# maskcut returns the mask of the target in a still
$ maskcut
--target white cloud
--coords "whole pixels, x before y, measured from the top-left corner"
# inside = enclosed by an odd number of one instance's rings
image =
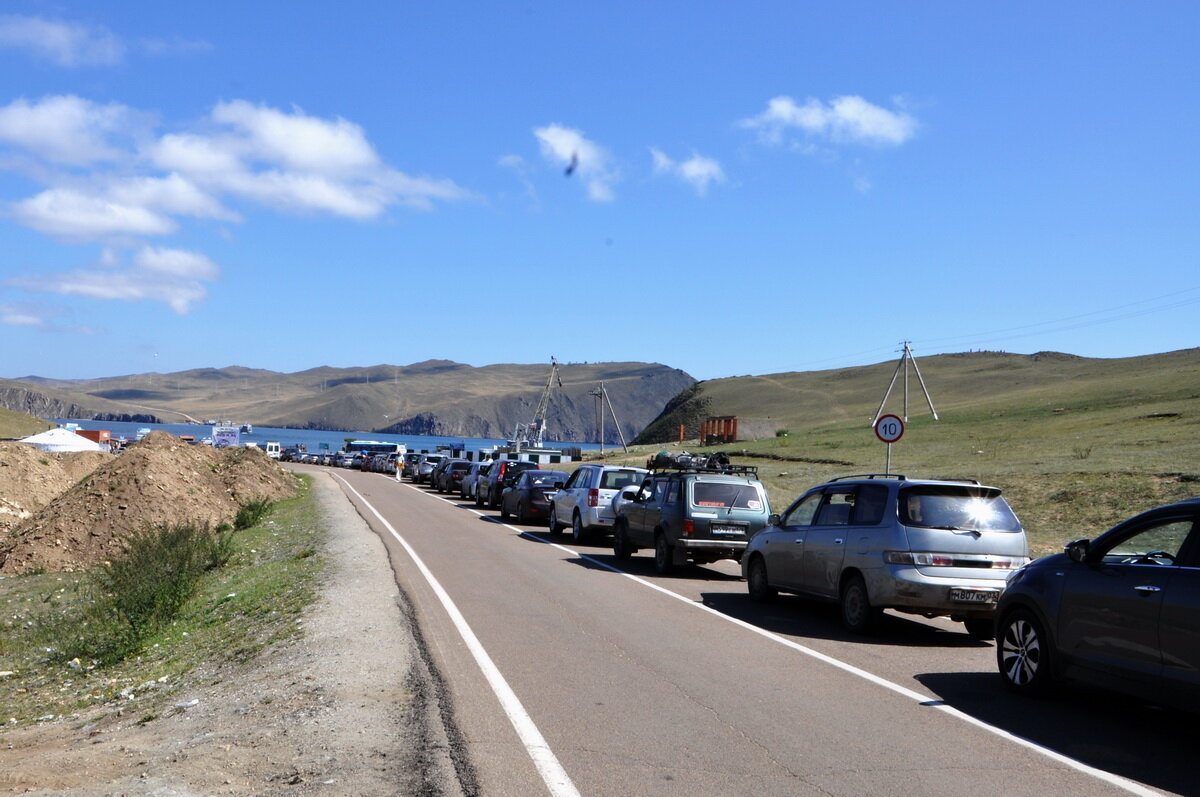
[[[51,95],[34,102],[22,98],[0,108],[0,141],[17,145],[50,162],[71,165],[83,165],[118,160],[123,154],[111,140],[137,135],[145,117],[120,104],[103,105],[72,95]]]
[[[164,135],[147,148],[147,155],[154,164],[163,169],[177,171],[196,176],[216,175],[242,171],[240,148],[235,141],[185,133]]]
[[[0,325],[45,329],[50,326],[50,320],[32,309],[13,304],[2,304],[0,308]]]
[[[148,38],[140,40],[138,44],[143,52],[152,56],[179,55],[187,55],[210,52],[213,48],[210,42],[203,40],[191,40],[176,36],[165,38]]]
[[[211,113],[214,121],[231,127],[240,134],[249,151],[263,160],[297,171],[338,174],[362,174],[379,166],[379,159],[360,127],[339,117],[332,121],[304,115],[300,110],[291,114],[237,100],[218,104]]]
[[[119,202],[106,197],[88,194],[69,188],[54,188],[42,192],[30,198],[14,203],[12,213],[19,223],[44,233],[71,238],[92,239],[132,235],[167,235],[178,228],[173,220],[144,206]]]
[[[11,282],[29,290],[103,300],[154,301],[165,303],[178,314],[186,314],[194,304],[208,297],[205,283],[219,279],[220,269],[206,256],[191,251],[163,248],[143,247],[134,253],[131,266],[114,264],[112,250],[106,251],[103,263],[95,267],[37,277],[23,277]]]
[[[687,160],[678,163],[658,149],[651,148],[655,174],[665,174],[674,176],[692,186],[698,196],[705,196],[711,183],[724,183],[725,177],[721,164],[714,159],[695,154]]]
[[[0,15],[0,48],[23,49],[58,66],[71,67],[90,65],[112,65],[122,62],[125,49],[123,43],[105,28],[19,15]]]
[[[175,173],[162,177],[146,177],[128,178],[111,183],[106,194],[117,203],[148,208],[176,215],[218,219],[228,221],[240,221],[240,217],[222,206],[214,197],[198,188],[193,182]]]
[[[620,177],[610,163],[610,159],[606,151],[598,145],[584,137],[581,131],[555,124],[533,130],[539,142],[542,155],[544,159],[567,170],[569,174],[577,174],[585,183],[589,198],[595,201],[612,201],[615,197],[612,186]]]
[[[827,104],[811,97],[800,106],[789,96],[780,96],[770,100],[766,110],[756,116],[741,121],[740,126],[758,130],[766,142],[781,144],[785,133],[795,130],[814,136],[823,137],[838,144],[853,143],[886,146],[897,146],[911,140],[917,128],[917,120],[902,110],[891,111],[871,103],[858,96],[840,96]]]

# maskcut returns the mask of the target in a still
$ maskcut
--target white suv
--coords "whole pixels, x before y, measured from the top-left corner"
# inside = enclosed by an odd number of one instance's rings
[[[590,464],[579,467],[560,490],[552,498],[549,516],[549,529],[552,534],[560,534],[567,526],[571,528],[574,541],[583,542],[598,530],[607,533],[611,530],[615,517],[611,506],[613,498],[625,487],[640,485],[648,473],[646,469],[624,466],[610,466]]]

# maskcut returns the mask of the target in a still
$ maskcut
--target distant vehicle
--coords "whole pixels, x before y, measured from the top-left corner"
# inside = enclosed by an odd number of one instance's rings
[[[296,461],[297,455],[301,453],[297,447],[290,447],[282,449],[280,457],[281,461],[291,462]]]
[[[333,464],[338,467],[348,468],[353,467],[353,463],[358,454],[354,452],[344,450],[338,452],[335,456]]]
[[[499,506],[502,489],[515,483],[516,477],[521,471],[539,468],[536,463],[519,460],[500,459],[493,461],[484,475],[479,478],[477,482],[475,502],[477,507],[485,505],[492,508]]]
[[[1007,687],[1023,695],[1047,694],[1060,680],[1071,680],[1155,702],[1200,711],[1200,538],[1200,497],[1146,511],[1122,523],[1093,540],[1081,539],[1068,544],[1063,553],[1038,559],[1011,574],[996,609],[996,655],[998,669]]]
[[[490,465],[490,461],[476,461],[471,463],[471,468],[463,477],[460,483],[460,495],[465,500],[473,500],[475,496],[478,481]]]
[[[631,493],[632,501],[623,505],[614,523],[613,546],[615,559],[625,559],[641,548],[653,548],[655,572],[666,574],[684,563],[706,564],[725,558],[740,561],[751,538],[766,526],[769,514],[768,500],[755,468],[747,466],[727,466],[722,468],[672,467],[651,470],[640,488],[625,488],[622,493]]]
[[[372,454],[407,453],[407,447],[403,444],[399,443],[383,442],[367,440],[347,440],[342,450],[349,452],[362,452],[368,454]]]
[[[446,459],[445,455],[435,454],[424,454],[418,464],[414,479],[414,483],[428,483],[431,475],[436,466]]]
[[[609,533],[615,520],[612,504],[613,498],[623,489],[630,486],[640,486],[648,471],[641,468],[587,464],[581,466],[570,475],[563,488],[556,493],[552,501],[548,521],[550,532],[557,535],[566,527],[571,528],[574,542],[582,542],[597,532]]]
[[[266,441],[263,445],[263,449],[268,457],[277,460],[281,459],[281,444],[277,441]]]
[[[750,541],[742,565],[751,598],[768,600],[780,589],[839,603],[843,625],[856,634],[870,631],[885,608],[928,616],[946,616],[963,623],[969,635],[982,640],[993,636],[993,615],[1007,575],[1029,561],[1025,531],[997,488],[980,485],[976,481],[916,480],[897,475],[870,475],[836,479],[808,490],[780,516],[772,516],[772,525]]]
[[[533,469],[526,469],[520,473],[513,485],[504,489],[500,501],[500,517],[505,520],[511,515],[515,515],[519,523],[526,524],[547,516],[550,508],[550,496],[560,488],[568,479],[568,474],[560,471]]]
[[[405,453],[402,457],[402,469],[401,476],[415,480],[416,469],[423,455],[415,453]]]
[[[470,471],[472,464],[469,460],[452,460],[439,472],[437,488],[441,493],[461,493],[461,482],[464,476]]]

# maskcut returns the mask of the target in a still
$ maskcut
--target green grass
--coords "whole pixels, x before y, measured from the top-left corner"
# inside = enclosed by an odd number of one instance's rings
[[[18,439],[40,433],[54,427],[54,424],[39,419],[32,416],[10,410],[0,407],[0,439]]]
[[[140,698],[176,688],[198,678],[213,679],[224,664],[252,660],[263,648],[299,633],[297,621],[316,596],[316,579],[325,562],[317,552],[323,531],[308,487],[296,498],[275,504],[267,520],[228,536],[228,559],[223,566],[205,570],[169,618],[147,623],[148,632],[129,655],[110,664],[97,657],[67,656],[61,621],[87,613],[95,596],[87,573],[51,573],[0,579],[0,670],[15,674],[0,677],[0,728],[20,727],[48,717],[71,716],[92,719],[119,709],[132,710]]]

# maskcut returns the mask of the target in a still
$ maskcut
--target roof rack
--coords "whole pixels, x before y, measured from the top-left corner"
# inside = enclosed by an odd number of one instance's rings
[[[832,482],[856,479],[867,479],[871,480],[880,479],[893,479],[906,482],[907,478],[904,474],[870,473],[872,474],[860,474],[837,477],[830,480]]]
[[[738,475],[757,476],[758,467],[746,465],[728,465],[716,467],[706,467],[694,465],[664,465],[649,467],[650,473],[670,472],[684,474],[692,473],[699,474]]]

